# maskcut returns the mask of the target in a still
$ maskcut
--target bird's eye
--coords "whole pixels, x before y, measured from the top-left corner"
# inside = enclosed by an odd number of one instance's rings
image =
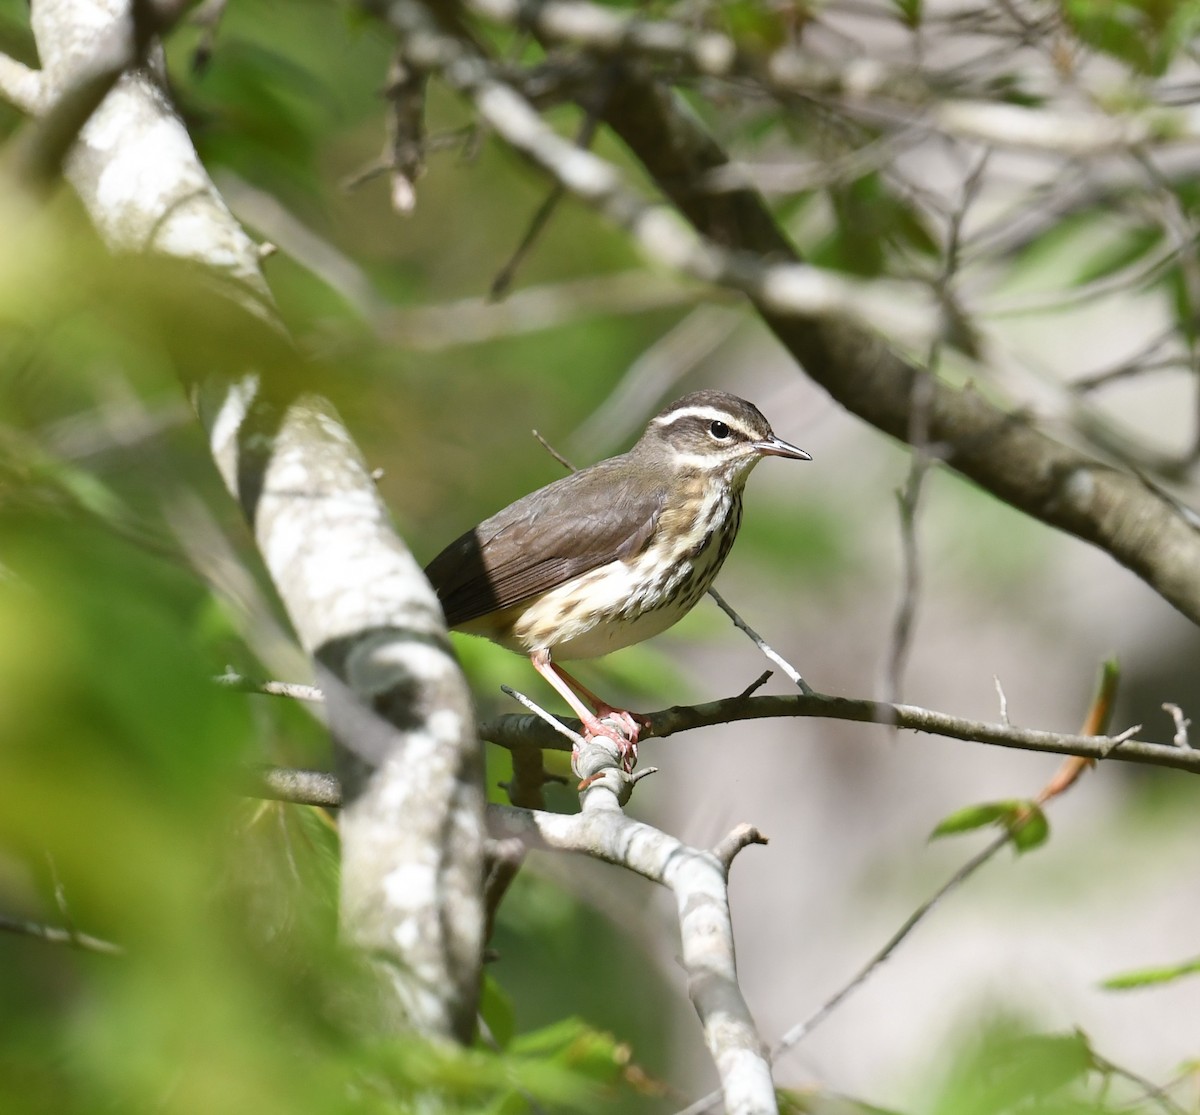
[[[729,426],[723,422],[715,419],[711,424],[709,428],[711,435],[717,439],[723,440],[729,437],[731,432]]]

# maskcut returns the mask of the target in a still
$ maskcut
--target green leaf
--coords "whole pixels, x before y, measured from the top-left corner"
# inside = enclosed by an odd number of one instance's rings
[[[1118,230],[1110,240],[1099,245],[1094,253],[1082,259],[1074,280],[1077,285],[1083,285],[1112,275],[1146,257],[1162,240],[1164,233],[1161,227],[1137,226]]]
[[[1015,849],[1020,854],[1028,852],[1045,843],[1049,836],[1049,823],[1042,808],[1034,803],[1024,803],[1021,813],[1008,825]]]
[[[932,1110],[933,1115],[1006,1115],[1016,1112],[1062,1115],[1097,1115],[1110,1109],[1102,1103],[1097,1103],[1083,1093],[1095,1061],[1086,1036],[1078,1032],[1066,1034],[1033,1034],[1018,1029],[1010,1022],[1002,1022],[981,1035],[977,1048],[960,1058],[953,1068],[945,1090]]]
[[[896,10],[904,24],[914,29],[920,26],[923,13],[923,0],[891,0],[892,5]]]
[[[510,1051],[513,1055],[532,1056],[569,1069],[589,1079],[603,1083],[614,1083],[629,1058],[629,1047],[610,1034],[594,1029],[578,1018],[568,1018],[537,1031],[519,1036],[512,1041]]]
[[[756,51],[775,51],[787,42],[788,24],[781,14],[758,0],[727,0],[720,8],[721,18],[727,32],[735,38],[744,49]]]
[[[884,272],[889,248],[902,249],[928,257],[936,255],[939,248],[920,212],[894,193],[880,174],[871,173],[851,182],[833,186],[827,192],[836,223],[833,233],[810,253],[812,262],[869,278]]]
[[[995,824],[1007,830],[1018,853],[1028,852],[1044,843],[1049,836],[1049,824],[1044,812],[1038,804],[1031,800],[1014,799],[967,806],[942,819],[931,834],[930,839],[967,832]]]
[[[962,808],[942,819],[931,833],[930,839],[971,831],[1000,821],[1007,815],[1013,814],[1020,803],[1016,801],[977,804]]]
[[[1125,990],[1173,982],[1184,977],[1200,973],[1200,956],[1191,960],[1176,964],[1130,971],[1116,975],[1102,982],[1100,986],[1110,990]]]
[[[501,1050],[507,1049],[515,1033],[515,1012],[512,1000],[491,974],[485,971],[482,983],[482,991],[479,1010],[493,1039]]]
[[[1181,49],[1194,35],[1200,16],[1200,5],[1194,0],[1173,3],[1162,0],[1067,0],[1062,9],[1066,22],[1086,45],[1124,63],[1134,70],[1154,76],[1163,74]]]

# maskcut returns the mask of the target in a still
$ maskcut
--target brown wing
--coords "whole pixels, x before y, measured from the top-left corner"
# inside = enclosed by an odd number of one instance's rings
[[[644,474],[631,478],[625,458],[617,457],[571,474],[517,501],[447,546],[424,570],[445,610],[448,627],[454,627],[542,594],[596,567],[639,553],[651,539],[666,495],[660,486],[646,486]]]

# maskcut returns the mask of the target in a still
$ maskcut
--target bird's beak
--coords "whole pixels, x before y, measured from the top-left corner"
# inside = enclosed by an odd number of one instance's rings
[[[753,444],[754,448],[761,454],[765,456],[777,456],[806,461],[812,461],[811,455],[799,448],[783,440],[773,434],[768,438]]]

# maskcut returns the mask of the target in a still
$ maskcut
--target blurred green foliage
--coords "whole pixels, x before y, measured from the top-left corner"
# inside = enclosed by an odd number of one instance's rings
[[[1072,30],[1089,46],[1149,75],[1161,75],[1200,28],[1200,4],[1193,0],[1066,0],[1061,8]]]
[[[536,426],[558,445],[608,396],[624,369],[692,307],[686,303],[627,314],[576,314],[551,327],[465,344],[408,345],[392,314],[397,308],[482,298],[545,195],[545,184],[496,144],[467,132],[468,114],[441,88],[430,93],[430,133],[438,140],[412,221],[391,212],[382,180],[345,185],[379,154],[388,41],[375,25],[321,0],[241,0],[229,6],[208,66],[192,66],[201,31],[185,26],[167,44],[173,93],[201,154],[241,220],[268,239],[262,194],[280,203],[361,286],[286,250],[264,262],[267,276],[302,357],[187,271],[152,260],[108,257],[65,190],[41,210],[0,192],[0,915],[103,937],[125,950],[118,958],[11,934],[0,936],[0,1111],[24,1115],[118,1112],[376,1112],[443,1111],[671,1110],[678,1098],[664,1083],[682,980],[664,973],[607,917],[532,870],[521,875],[501,911],[482,1010],[495,1046],[456,1051],[372,1033],[369,981],[335,941],[337,854],[335,825],[323,811],[252,802],[241,795],[246,765],[264,761],[318,765],[328,760],[321,727],[302,709],[211,685],[229,661],[246,673],[267,672],[263,624],[285,624],[186,410],[180,385],[236,352],[240,363],[302,372],[345,413],[419,559],[495,508],[560,473],[527,431]],[[951,1113],[1108,1111],[1093,1090],[1098,1065],[1083,1039],[995,1027],[955,1059],[932,1111]],[[785,196],[778,208],[812,259],[857,275],[884,275],[898,259],[929,267],[935,243],[920,208],[876,172]],[[856,522],[841,499],[795,488],[784,499],[754,493],[735,561],[768,583],[848,594],[866,566]],[[1011,262],[1011,290],[1093,282],[1143,262],[1162,245],[1158,226],[1107,205],[1053,225]],[[961,483],[944,483],[961,574],[1012,591],[1041,554],[1032,526]],[[1196,4],[1065,4],[1063,9],[1084,42],[1156,74],[1194,24]],[[640,264],[626,239],[568,200],[519,274],[519,286],[613,274]],[[653,708],[699,697],[665,646],[728,629],[702,608],[668,637],[596,667],[612,689]],[[755,51],[779,47],[805,18],[806,6],[735,2],[711,5],[710,20]],[[487,713],[507,708],[497,686],[536,681],[521,660],[475,639],[455,643]],[[738,127],[767,150],[782,134],[814,141],[831,157],[856,143],[776,111],[744,109]],[[22,0],[0,0],[0,51],[34,62]],[[1012,826],[1026,803],[1006,802],[956,818],[954,831],[993,821]],[[179,525],[196,496],[210,511],[211,551]],[[913,26],[925,16],[921,2],[895,0],[896,17]],[[506,754],[489,755],[490,794],[506,775]],[[828,1111],[828,1097],[794,1097],[792,1110]],[[0,104],[0,138],[10,138],[22,122]],[[561,108],[551,118],[566,133],[578,128],[579,114]],[[250,571],[249,588],[221,574],[230,563]],[[573,808],[574,794],[550,787],[553,807]],[[600,153],[623,163],[618,144],[602,137]],[[546,761],[568,775],[562,754]]]

